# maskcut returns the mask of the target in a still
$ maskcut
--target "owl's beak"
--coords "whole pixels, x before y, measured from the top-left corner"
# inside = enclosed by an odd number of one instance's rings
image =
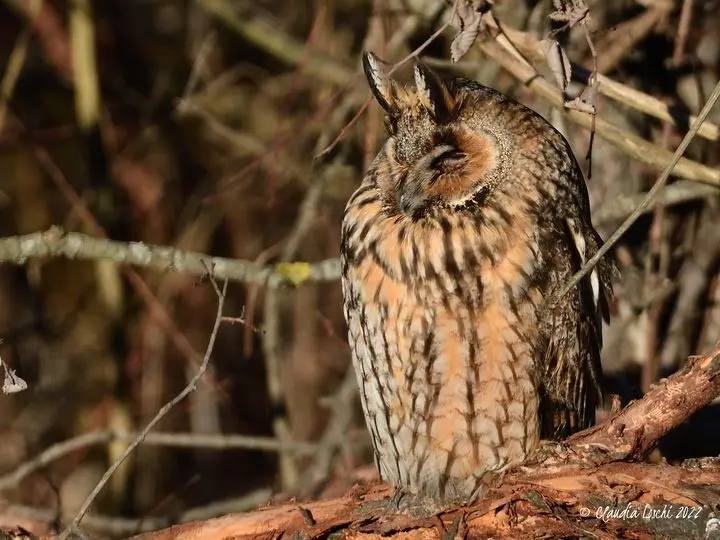
[[[424,198],[418,193],[408,193],[407,191],[398,193],[396,198],[399,209],[406,215],[411,218],[415,217],[417,211],[423,207],[424,203]]]

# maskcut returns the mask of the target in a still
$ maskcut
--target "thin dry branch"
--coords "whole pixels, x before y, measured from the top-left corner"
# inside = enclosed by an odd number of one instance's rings
[[[74,0],[71,4],[69,20],[73,73],[73,78],[77,123],[82,130],[89,130],[95,126],[100,116],[100,96],[95,44],[95,29],[89,0]]]
[[[663,19],[667,17],[672,8],[671,4],[662,3],[650,7],[637,16],[618,25],[611,33],[606,36],[606,40],[597,46],[602,52],[598,60],[597,73],[606,73],[612,70],[632,51],[636,49],[636,45],[645,39],[658,25]]]
[[[68,527],[59,535],[60,540],[66,540],[70,535],[79,530],[80,523],[94,501],[115,472],[142,442],[148,434],[174,407],[188,396],[194,390],[208,368],[218,331],[222,321],[222,313],[227,291],[228,280],[226,278],[221,291],[213,279],[211,281],[218,297],[218,306],[215,320],[208,344],[202,363],[193,377],[178,395],[164,405],[142,431],[128,446],[108,469],[94,489],[88,496]]]
[[[26,18],[30,24],[49,64],[53,67],[60,76],[68,80],[72,79],[73,68],[71,58],[70,41],[64,24],[55,7],[49,2],[40,2],[40,9],[37,14],[33,12],[34,4],[25,0],[3,0],[6,5],[20,16]]]
[[[638,161],[665,169],[673,160],[673,154],[667,150],[619,128],[597,115],[590,115],[580,111],[565,108],[562,91],[537,75],[534,67],[520,61],[494,39],[481,42],[480,47],[485,54],[495,60],[518,79],[524,82],[531,91],[560,108],[566,118],[583,127],[590,128],[594,119],[596,133],[601,137]],[[682,157],[672,172],[676,176],[720,187],[720,170],[714,169]]]
[[[669,206],[720,195],[720,189],[703,184],[687,181],[680,181],[662,189],[649,206],[643,209],[643,213],[648,213],[654,210],[658,205]],[[638,207],[646,197],[647,193],[639,193],[634,195],[622,195],[612,200],[606,201],[599,205],[593,212],[593,221],[596,226],[603,226],[611,224],[616,221],[625,219]]]
[[[305,62],[305,71],[309,74],[328,82],[340,85],[346,85],[360,79],[360,74],[354,72],[338,61],[328,57],[315,54],[307,56],[304,45],[289,35],[279,30],[277,26],[268,21],[257,18],[243,18],[232,3],[226,0],[198,0],[199,5],[231,30],[242,36],[249,42],[274,56],[279,60],[289,65],[296,65]]]
[[[633,212],[607,240],[594,256],[590,258],[580,271],[573,275],[566,285],[556,296],[556,301],[564,296],[577,285],[584,276],[588,273],[625,233],[640,216],[643,211],[658,194],[680,162],[682,156],[705,119],[720,98],[720,82],[718,82],[696,119],[674,153],[670,162],[640,204]]]
[[[598,90],[600,94],[655,118],[671,123],[679,129],[683,130],[697,119],[697,115],[688,115],[685,111],[673,109],[666,103],[657,98],[614,80],[602,74],[598,74]],[[517,47],[533,61],[546,62],[541,43],[529,34],[525,32],[503,26],[503,33],[507,35],[512,42],[513,46]],[[705,121],[699,130],[698,136],[713,141],[720,141],[720,125]],[[591,74],[590,70],[571,62],[572,77],[587,86]],[[494,23],[489,18],[488,25],[492,27]]]
[[[78,233],[67,233],[59,227],[53,227],[46,231],[0,239],[0,261],[24,264],[29,257],[64,257],[70,259],[89,260],[106,259],[122,264],[139,266],[165,272],[170,271],[185,272],[202,276],[207,274],[216,279],[226,279],[248,283],[258,283],[273,287],[290,284],[297,284],[307,281],[332,281],[339,277],[339,260],[331,259],[314,264],[304,263],[288,263],[271,266],[264,266],[248,261],[208,256],[203,254],[183,251],[172,247],[151,245],[140,242],[117,242]]]
[[[242,449],[269,452],[292,452],[299,455],[312,455],[317,451],[318,445],[312,443],[296,441],[284,443],[273,438],[241,435],[207,435],[191,433],[148,433],[142,441],[142,445],[182,448],[198,448],[208,450],[221,450]],[[50,446],[34,458],[21,464],[11,472],[0,476],[0,491],[15,488],[28,476],[58,460],[78,450],[92,446],[119,441],[131,441],[138,438],[139,433],[122,433],[109,430],[102,430],[81,435]]]
[[[332,475],[335,453],[347,443],[347,433],[354,419],[354,405],[357,399],[357,378],[353,367],[348,365],[348,369],[343,380],[335,394],[329,400],[328,406],[334,411],[323,434],[317,445],[316,456],[312,468],[307,471],[303,484],[309,485],[324,481]]]
[[[8,107],[13,95],[15,87],[26,60],[29,45],[32,33],[32,25],[40,9],[42,3],[41,0],[32,0],[27,7],[27,15],[29,20],[23,28],[17,39],[12,51],[8,59],[5,72],[0,83],[0,134],[4,130]]]

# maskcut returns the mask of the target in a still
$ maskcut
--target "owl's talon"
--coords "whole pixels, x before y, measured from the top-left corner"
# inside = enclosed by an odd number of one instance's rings
[[[398,487],[390,500],[390,503],[393,509],[398,512],[402,510],[402,506],[401,506],[403,498],[406,498],[406,493]]]
[[[393,495],[393,496],[386,500],[385,506],[391,510],[398,513],[407,513],[416,518],[422,518],[429,517],[436,514],[442,510],[445,506],[439,505],[431,499],[408,492],[398,488]]]

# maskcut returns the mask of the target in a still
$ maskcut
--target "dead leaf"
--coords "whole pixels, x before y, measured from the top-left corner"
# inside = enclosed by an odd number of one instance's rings
[[[556,9],[557,10],[549,14],[549,18],[553,20],[566,22],[565,28],[569,27],[570,28],[581,22],[585,22],[589,12],[589,9],[584,0],[552,0]]]
[[[4,369],[5,373],[4,378],[4,383],[2,387],[3,394],[7,394],[17,393],[27,389],[27,382],[15,374],[14,370],[8,368],[0,359],[0,364]]]
[[[564,50],[560,45],[558,41],[554,39],[543,39],[540,43],[546,59],[555,77],[558,85],[564,92],[570,82],[571,78],[571,65],[568,57]]]
[[[584,88],[580,95],[570,101],[565,102],[564,106],[568,108],[582,111],[592,115],[596,114],[597,108],[597,83],[591,76],[590,84]]]
[[[564,107],[570,109],[577,110],[585,112],[589,114],[595,114],[595,109],[589,104],[581,100],[579,96],[569,101],[564,102]]]
[[[455,13],[455,17],[453,22],[460,30],[451,43],[451,60],[455,62],[459,61],[468,51],[472,46],[479,35],[485,28],[482,18],[483,13],[489,9],[490,3],[482,2],[477,8],[472,0],[463,0],[458,3]]]

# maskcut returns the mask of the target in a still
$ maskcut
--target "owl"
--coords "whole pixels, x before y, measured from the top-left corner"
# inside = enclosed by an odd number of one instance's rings
[[[387,139],[345,208],[341,232],[342,286],[349,341],[363,409],[381,478],[396,487],[400,497],[443,504],[473,501],[483,495],[490,480],[528,457],[542,439],[560,439],[592,424],[601,394],[601,325],[608,317],[611,263],[603,261],[557,304],[553,296],[603,243],[592,224],[586,184],[567,140],[537,113],[491,89],[467,79],[441,77],[419,62],[414,68],[414,85],[404,86],[388,78],[375,55],[366,52],[362,63],[372,94],[386,114]]]

